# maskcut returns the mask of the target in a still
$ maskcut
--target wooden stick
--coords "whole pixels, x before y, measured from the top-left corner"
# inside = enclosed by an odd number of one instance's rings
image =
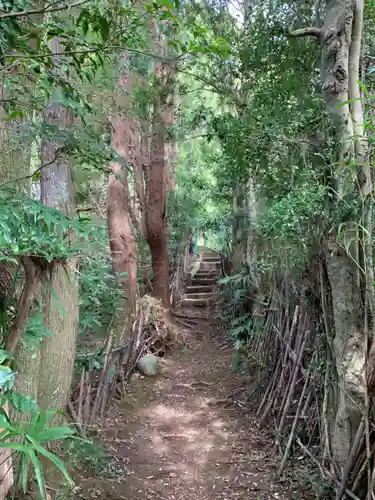
[[[103,384],[103,393],[100,410],[100,418],[102,419],[104,416],[105,407],[106,407],[109,395],[109,393],[108,388],[110,383],[109,376],[109,371],[107,368]],[[117,374],[115,372],[114,378],[116,379],[117,378]]]
[[[303,445],[301,441],[297,438],[296,441],[299,446],[304,454],[310,458],[318,467],[323,477],[326,476],[330,479],[339,487],[340,483],[338,479],[329,472],[326,468],[322,466],[313,454]],[[345,492],[348,496],[354,500],[361,500],[360,498],[356,496],[353,492],[346,488],[345,487]]]
[[[294,366],[293,372],[290,385],[285,404],[277,432],[279,434],[282,432],[286,416],[291,404],[294,393],[298,374],[302,361],[305,347],[307,340],[307,331],[306,329],[302,343],[300,347],[297,360]]]
[[[345,492],[346,485],[353,463],[358,451],[358,448],[362,439],[365,428],[365,421],[363,417],[359,426],[348,458],[343,469],[342,476],[338,491],[337,490],[336,500],[341,500]]]
[[[84,407],[83,423],[86,424],[89,422],[90,414],[91,394],[91,376],[89,370],[86,375],[87,375],[86,379],[86,395]]]
[[[288,361],[290,357],[291,346],[294,338],[294,333],[299,322],[299,306],[296,306],[293,316],[292,324],[289,333],[285,338],[283,342],[283,348],[282,352],[283,358],[283,371],[281,383],[284,383],[284,381],[287,376],[290,367]],[[287,381],[286,387],[283,392],[284,394],[281,404],[281,408],[284,407],[285,399],[287,395],[291,380],[293,369],[290,372]],[[301,340],[299,336],[297,330],[297,338],[295,344],[297,347],[297,353],[298,351],[298,347]],[[295,360],[291,359],[293,367]],[[281,337],[281,332],[279,332],[279,333]]]
[[[267,387],[266,391],[264,395],[257,411],[257,416],[259,416],[268,397],[272,391],[278,379],[278,374],[281,363],[281,358],[279,358],[276,368],[272,377]],[[262,422],[263,416],[262,414],[262,419],[260,419]]]
[[[364,471],[368,465],[367,458],[367,451],[366,448],[362,454],[361,452],[360,460],[356,462],[354,469],[356,472],[358,462],[361,463],[358,473],[356,473],[355,478],[353,482],[352,488],[355,492],[356,491],[358,487]],[[371,456],[374,454],[375,450],[375,444],[374,442],[371,448]]]
[[[279,479],[284,468],[289,455],[290,450],[293,442],[299,419],[302,407],[302,403],[304,399],[310,380],[310,376],[312,369],[313,365],[314,357],[310,364],[308,376],[306,378],[302,392],[299,401],[291,430],[286,448],[282,459],[276,475]]]
[[[82,422],[82,413],[83,397],[85,386],[84,387],[85,375],[85,368],[83,365],[82,369],[80,383],[80,389],[78,401],[78,415],[77,413],[78,421],[81,422]]]
[[[93,420],[94,419],[99,406],[100,400],[101,395],[106,376],[107,369],[109,356],[111,349],[113,338],[113,333],[110,333],[108,339],[104,359],[104,363],[102,371],[100,377],[99,384],[96,396],[91,414],[89,424],[92,424]]]
[[[143,332],[143,328],[145,320],[145,316],[142,312],[138,322],[138,328],[134,328],[131,341],[129,347],[128,355],[126,361],[124,365],[124,376],[125,380],[128,380],[131,373],[136,363],[137,362],[133,363],[132,360],[133,355],[141,341],[141,339]],[[137,356],[137,354],[134,355]]]
[[[275,391],[271,391],[271,396],[261,417],[260,416],[259,426],[262,427],[263,426],[268,414],[274,403],[278,399],[278,395],[282,386],[285,375],[284,375],[287,365],[285,358],[285,354],[291,344],[292,339],[293,335],[294,327],[298,317],[299,306],[297,305],[295,309],[291,328],[286,335],[287,342],[284,349],[283,347],[280,358],[281,360],[281,372],[279,376],[275,371],[275,381],[277,378],[277,383]]]
[[[87,437],[79,420],[78,416],[70,399],[68,399],[67,404],[67,409],[72,419],[74,427],[75,426],[78,433],[81,437],[85,438]]]

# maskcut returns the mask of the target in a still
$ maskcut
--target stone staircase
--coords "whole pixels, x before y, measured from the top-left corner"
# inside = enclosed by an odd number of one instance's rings
[[[216,282],[220,272],[220,258],[219,254],[209,249],[203,247],[197,250],[202,257],[201,263],[198,271],[192,278],[191,274],[188,278],[188,286],[186,287],[186,291],[182,298],[181,306],[185,308],[201,308],[209,306],[214,294]]]

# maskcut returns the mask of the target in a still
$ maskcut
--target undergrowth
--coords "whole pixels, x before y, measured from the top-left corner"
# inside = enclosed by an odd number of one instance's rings
[[[102,478],[115,478],[124,473],[123,469],[116,457],[106,450],[102,442],[98,439],[94,439],[91,441],[70,441],[66,446],[64,452],[67,458],[68,465],[71,470],[84,470],[90,474],[90,476]]]
[[[248,266],[243,266],[240,271],[236,274],[224,277],[219,280],[219,286],[218,295],[223,304],[222,312],[220,316],[223,321],[227,324],[234,350],[234,356],[232,368],[235,372],[249,367],[249,347],[255,333],[253,318],[250,306],[250,298],[254,294],[255,290],[251,277]]]

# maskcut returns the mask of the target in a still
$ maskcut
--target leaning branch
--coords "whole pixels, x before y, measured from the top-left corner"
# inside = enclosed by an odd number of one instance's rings
[[[304,37],[311,36],[315,37],[320,38],[322,31],[320,28],[316,27],[304,27],[306,28],[302,28],[294,30],[289,30],[288,35],[290,37],[295,37],[293,38],[300,37]]]

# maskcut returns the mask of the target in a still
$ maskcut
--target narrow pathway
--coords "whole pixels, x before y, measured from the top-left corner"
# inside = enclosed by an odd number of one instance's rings
[[[97,480],[93,489],[93,479],[87,478],[87,485],[95,494],[93,498],[136,500],[156,499],[165,500],[226,500],[237,499],[250,500],[267,499],[290,500],[307,499],[306,495],[299,496],[289,485],[277,483],[273,478],[277,458],[269,437],[258,429],[254,416],[247,414],[245,407],[246,392],[249,388],[249,378],[232,372],[232,349],[218,341],[217,331],[203,318],[194,330],[186,330],[183,334],[188,343],[163,362],[163,373],[154,379],[136,376],[132,379],[126,399],[116,405],[103,423],[102,437],[110,451],[115,455],[125,472],[123,476],[112,480]],[[191,307],[205,315],[208,310],[204,307],[211,298],[218,265],[217,256],[206,253],[203,264],[191,282],[182,301],[184,308]]]
[[[231,372],[232,353],[229,347],[222,348],[207,332],[195,332],[186,348],[177,353],[166,365],[164,374],[155,379],[137,378],[132,382],[127,400],[118,404],[104,423],[103,436],[109,449],[116,455],[126,471],[124,476],[115,481],[102,481],[96,484],[97,498],[135,500],[140,499],[209,500],[234,499],[259,500],[274,499],[283,500],[306,499],[306,496],[298,496],[284,485],[273,481],[276,460],[275,453],[269,438],[258,430],[254,418],[238,406],[245,398],[243,377]],[[231,404],[227,398],[234,394],[238,404]]]

